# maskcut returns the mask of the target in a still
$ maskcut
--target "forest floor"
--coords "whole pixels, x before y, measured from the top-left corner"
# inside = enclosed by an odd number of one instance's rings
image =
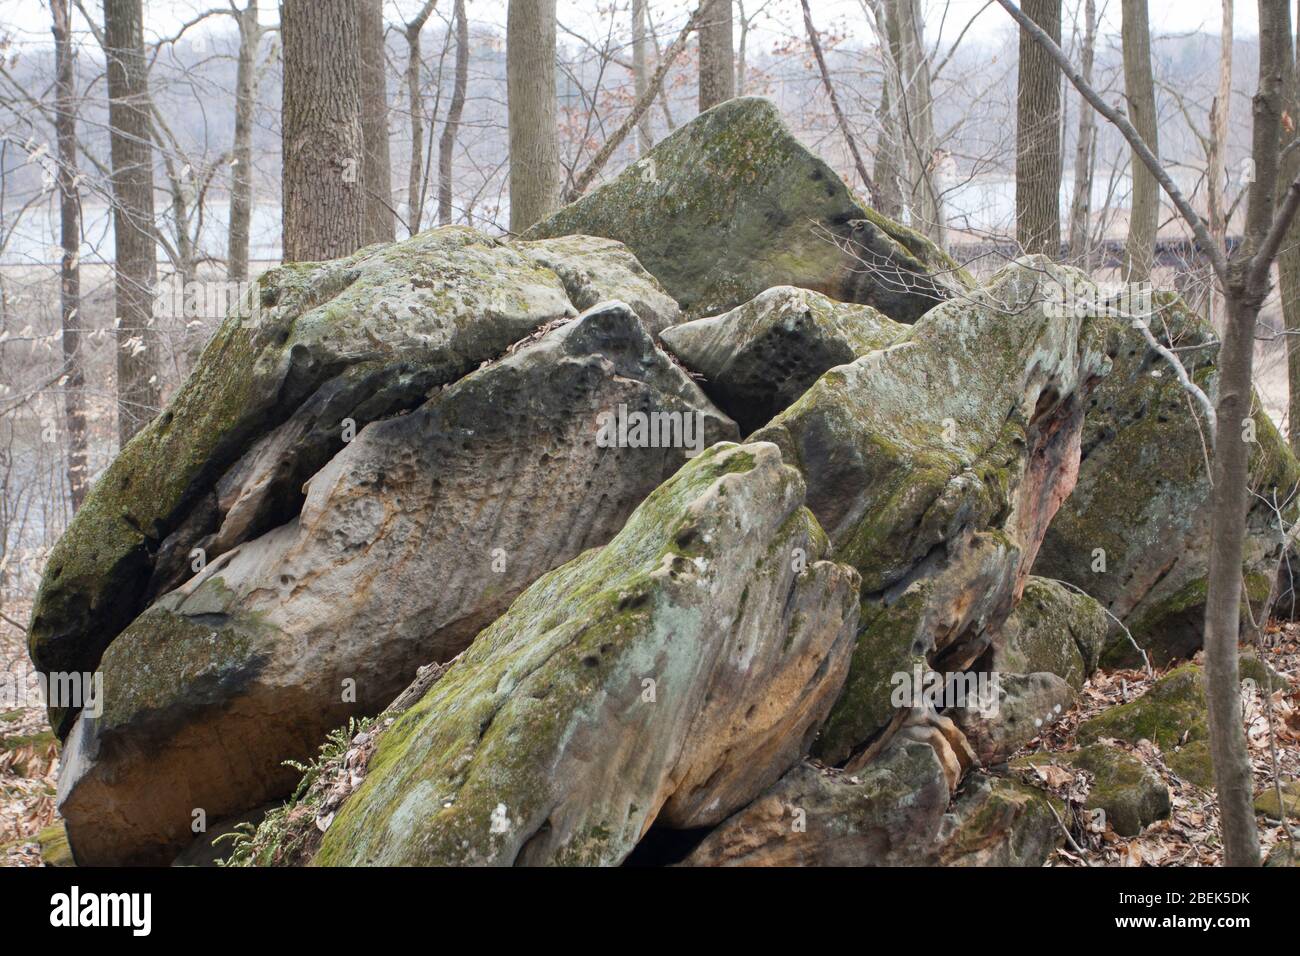
[[[58,763],[58,750],[42,705],[33,706],[35,683],[28,657],[24,632],[7,620],[0,619],[0,866],[40,866],[42,857],[36,835],[57,821],[55,810],[55,793]],[[4,610],[6,617],[22,621],[29,617],[30,607],[8,603]],[[23,688],[23,700],[16,700],[15,688]]]
[[[1181,780],[1169,770],[1158,747],[1144,740],[1132,747],[1116,741],[1155,771],[1169,785],[1173,813],[1131,838],[1120,837],[1109,827],[1090,822],[1085,811],[1067,843],[1048,863],[1054,866],[1212,866],[1221,862],[1217,814],[1211,794]],[[0,696],[0,866],[41,866],[38,833],[56,823],[55,801],[58,753],[42,706],[11,707],[12,699]],[[1300,780],[1300,623],[1271,623],[1264,638],[1263,659],[1289,682],[1271,696],[1272,724],[1260,693],[1246,699],[1245,718],[1257,793],[1274,786],[1274,745],[1276,741],[1277,775],[1283,782]],[[1075,704],[1024,752],[1064,753],[1076,748],[1074,733],[1080,723],[1108,708],[1140,697],[1167,670],[1150,674],[1136,670],[1095,673],[1086,683]],[[0,678],[30,680],[25,640],[18,628],[0,619]],[[1280,822],[1259,817],[1261,843],[1265,854],[1287,836]],[[1079,793],[1069,770],[1053,768],[1052,789],[1061,794]],[[6,616],[26,620],[28,608],[8,606]]]
[[[1077,822],[1070,839],[1047,864],[1055,866],[1215,866],[1223,862],[1218,833],[1218,811],[1212,794],[1179,778],[1168,767],[1158,745],[1142,739],[1135,747],[1116,740],[1110,744],[1128,751],[1157,773],[1169,787],[1172,809],[1169,817],[1151,824],[1135,837],[1121,837],[1107,824],[1091,821],[1076,803]],[[1275,780],[1294,786],[1300,779],[1300,623],[1270,621],[1259,648],[1261,658],[1288,682],[1272,694],[1267,707],[1263,692],[1244,696],[1243,708],[1256,794],[1273,789]],[[1023,752],[1063,753],[1076,749],[1075,731],[1082,722],[1114,706],[1135,700],[1172,667],[1149,674],[1141,670],[1098,671],[1086,682],[1073,707]],[[1259,815],[1261,858],[1265,858],[1275,845],[1289,839],[1281,822]],[[1053,768],[1056,778],[1047,782],[1053,791],[1061,795],[1077,792],[1069,770]],[[1291,822],[1296,843],[1300,843],[1300,827]]]

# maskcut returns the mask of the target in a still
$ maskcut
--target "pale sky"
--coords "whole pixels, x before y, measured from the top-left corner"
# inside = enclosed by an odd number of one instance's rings
[[[967,37],[984,39],[1013,28],[1008,14],[997,5],[981,0],[924,0],[927,41],[933,42],[942,20],[944,49],[972,17],[979,14]],[[1159,34],[1201,31],[1218,34],[1221,15],[1220,0],[1148,0],[1152,31]],[[50,39],[48,10],[42,0],[3,0],[0,16],[0,31],[13,32],[20,44],[45,43]],[[803,29],[797,0],[742,0],[746,11],[764,10],[756,19],[751,39],[760,44]],[[145,0],[147,33],[152,37],[169,35],[199,11],[225,5],[225,0]],[[812,0],[813,14],[819,28],[849,26],[853,34],[867,41],[871,31],[853,27],[864,19],[862,0]],[[595,11],[602,0],[557,0],[560,23],[597,41]],[[661,32],[676,32],[696,0],[650,0],[652,15]],[[468,0],[470,21],[504,26],[507,0]],[[1240,0],[1234,6],[1234,31],[1239,38],[1253,37],[1257,32],[1257,4]],[[385,19],[397,23],[420,7],[422,0],[385,0]],[[1103,11],[1104,32],[1118,32],[1121,0],[1096,0]],[[262,0],[262,20],[271,25],[279,18],[274,0]],[[1067,0],[1065,14],[1068,22],[1079,2]],[[451,6],[450,0],[439,0],[439,12],[446,16]],[[86,0],[87,9],[97,13],[101,5],[95,0]],[[229,20],[221,18],[222,29],[230,29]]]

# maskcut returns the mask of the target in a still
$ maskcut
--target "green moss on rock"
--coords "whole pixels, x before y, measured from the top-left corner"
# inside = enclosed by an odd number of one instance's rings
[[[529,230],[526,239],[582,234],[621,240],[691,316],[716,314],[738,306],[772,286],[791,285],[817,290],[842,301],[869,303],[897,321],[913,322],[938,301],[973,283],[967,274],[931,242],[865,207],[834,171],[797,141],[769,100],[742,96],[716,106],[680,128],[613,179]]]

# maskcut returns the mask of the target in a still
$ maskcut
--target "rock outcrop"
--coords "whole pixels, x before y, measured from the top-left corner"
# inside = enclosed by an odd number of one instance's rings
[[[586,553],[533,584],[497,622],[480,634],[463,658],[381,737],[366,780],[331,823],[315,860],[316,864],[617,864],[653,824],[685,828],[715,824],[753,799],[800,758],[843,681],[856,623],[856,574],[847,567],[821,560],[826,540],[803,504],[803,481],[771,444],[721,445],[699,456],[647,499],[606,547]]]
[[[797,143],[768,102],[741,97],[704,112],[604,186],[512,241],[446,227],[332,262],[281,266],[262,277],[221,327],[167,411],[129,443],[92,492],[49,561],[29,630],[31,657],[47,673],[98,669],[104,692],[83,712],[61,700],[50,715],[64,743],[58,793],[68,852],[82,864],[477,865],[680,863],[687,865],[1042,865],[1065,838],[1078,797],[1129,836],[1171,811],[1166,778],[1211,784],[1202,676],[1196,664],[1172,670],[1141,697],[1081,722],[1069,753],[1047,734],[1101,663],[1127,660],[1115,616],[1162,662],[1195,650],[1204,588],[1208,482],[1195,408],[1137,331],[1111,313],[1083,274],[1038,256],[1016,260],[979,287],[928,241],[864,208],[832,170]],[[1180,300],[1163,296],[1158,326],[1208,393],[1215,388],[1214,343]],[[1259,411],[1251,487],[1282,500],[1300,483],[1300,466]],[[1256,496],[1244,572],[1252,599],[1266,591],[1280,544],[1272,509]],[[1031,783],[1073,773],[1068,806]],[[1250,656],[1241,671],[1267,693],[1276,674]]]
[[[790,286],[779,286],[720,316],[683,323],[665,331],[661,340],[691,371],[702,376],[701,383],[709,395],[748,433],[761,427],[803,395],[825,371],[893,343],[907,329],[869,306],[837,302],[819,293]]]
[[[301,513],[291,521],[231,549],[135,620],[109,647],[102,660],[106,704],[101,717],[82,716],[68,740],[59,803],[79,859],[87,863],[155,862],[188,836],[191,813],[200,807],[211,820],[242,812],[287,792],[297,775],[282,762],[307,758],[327,731],[353,715],[378,713],[409,681],[419,665],[456,655],[534,579],[618,532],[632,509],[693,454],[690,446],[600,447],[600,418],[620,408],[674,417],[698,448],[736,435],[734,423],[717,412],[684,372],[660,352],[631,310],[617,303],[599,307],[443,389],[416,411],[369,425],[311,479]]]
[[[1089,389],[1108,368],[1101,329],[1087,319],[1053,310],[1048,286],[1054,281],[1087,282],[1078,274],[1037,257],[1009,265],[972,296],[938,305],[894,344],[825,373],[803,397],[752,437],[776,443],[787,460],[798,463],[808,482],[808,505],[827,532],[837,558],[857,568],[863,579],[862,627],[848,683],[817,744],[817,755],[839,764],[882,732],[894,717],[890,678],[919,664],[942,672],[965,671],[983,655],[1021,593],[1047,524],[1074,484],[1084,406]]]
[[[672,133],[618,176],[529,230],[527,239],[579,234],[605,237],[622,242],[692,318],[736,308],[772,286],[791,285],[818,291],[840,301],[870,304],[896,321],[912,323],[935,304],[971,284],[968,276],[930,241],[864,206],[831,168],[798,142],[770,101],[743,96],[716,106]]]
[[[1070,582],[1091,595],[1123,622],[1156,666],[1190,656],[1201,646],[1210,524],[1206,424],[1166,363],[1134,328],[1115,323],[1114,370],[1094,392],[1086,414],[1078,485],[1048,530],[1034,573]],[[1285,505],[1291,514],[1300,480],[1300,466],[1258,401],[1253,416],[1255,440],[1250,464],[1252,503],[1248,516],[1243,575],[1256,616],[1262,613],[1281,556],[1282,538],[1270,501]],[[1162,292],[1154,298],[1157,314],[1147,321],[1157,339],[1174,348],[1194,381],[1213,398],[1217,381],[1217,345],[1210,327],[1174,295]],[[1111,665],[1140,663],[1141,658],[1118,629],[1113,628],[1105,659]]]
[[[44,672],[82,672],[94,669],[106,647],[152,600],[192,574],[198,547],[209,563],[225,551],[290,519],[302,502],[301,485],[343,446],[346,430],[421,404],[432,389],[450,383],[536,329],[577,314],[561,277],[538,261],[563,258],[567,275],[581,250],[572,244],[534,244],[523,253],[464,227],[446,227],[332,262],[286,264],[264,274],[223,323],[171,404],[130,442],[98,481],[50,556],[32,616],[28,645],[35,665]],[[667,320],[668,306],[651,295],[653,284],[626,254],[605,243],[597,249],[604,288],[641,290],[652,326]],[[56,708],[51,719],[61,736],[67,733],[74,713]]]
[[[1040,866],[1064,839],[1045,792],[1010,780],[974,773],[954,801],[935,749],[923,743],[899,738],[868,766],[853,774],[804,763],[791,770],[763,796],[713,830],[683,862],[689,866]]]

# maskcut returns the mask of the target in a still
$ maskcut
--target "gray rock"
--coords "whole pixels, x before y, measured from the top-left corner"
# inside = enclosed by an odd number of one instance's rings
[[[815,290],[838,300],[872,305],[897,322],[913,322],[939,301],[972,284],[965,272],[927,239],[865,207],[831,168],[800,144],[768,100],[742,96],[714,107],[675,131],[618,176],[537,225],[525,235],[530,239],[572,235],[602,236],[622,242],[691,317],[711,315],[739,306],[770,287],[787,284]]]
[[[808,483],[808,505],[828,533],[838,560],[854,565],[864,577],[862,630],[846,689],[814,751],[828,762],[841,763],[891,721],[891,676],[920,664],[942,672],[965,671],[984,654],[1021,593],[1040,540],[1076,475],[1084,403],[1093,384],[1107,370],[1103,331],[1091,320],[1056,313],[1047,282],[1087,282],[1082,276],[1040,257],[1012,263],[967,300],[953,300],[936,307],[894,344],[825,373],[804,397],[752,437],[777,443],[787,461],[798,461]]]
[[[371,424],[311,479],[300,516],[231,550],[145,612],[112,643],[104,657],[105,707],[101,717],[82,717],[68,741],[58,800],[79,860],[99,864],[158,861],[187,837],[194,807],[216,819],[241,812],[290,790],[297,775],[282,762],[311,756],[327,731],[353,716],[377,713],[410,681],[418,666],[454,656],[538,576],[615,535],[639,502],[686,461],[691,449],[680,447],[604,448],[597,441],[599,417],[617,407],[677,414],[698,422],[701,445],[736,436],[735,427],[653,343],[627,306],[612,304],[592,311],[446,388],[414,412]]]
[[[1117,323],[1112,335],[1113,372],[1096,390],[1089,403],[1082,440],[1082,458],[1077,485],[1049,529],[1034,567],[1035,574],[1067,581],[1084,590],[1124,622],[1156,666],[1193,655],[1201,646],[1210,534],[1209,482],[1203,421],[1165,363],[1133,328]],[[1300,465],[1257,400],[1252,414],[1256,437],[1250,460],[1251,499],[1242,569],[1247,593],[1258,617],[1267,613],[1266,602],[1281,554],[1282,542],[1269,499],[1285,503],[1290,522],[1295,520],[1294,490],[1300,485]],[[1213,399],[1217,383],[1217,348],[1211,328],[1172,293],[1158,293],[1159,314],[1149,323],[1166,345],[1173,345],[1194,379]],[[1112,627],[1104,661],[1109,666],[1140,664],[1141,659],[1118,627]],[[1248,603],[1242,602],[1243,622],[1249,619]]]
[[[679,306],[621,242],[591,236],[565,236],[545,240],[513,242],[512,248],[552,271],[560,278],[572,303],[582,311],[605,301],[618,300],[629,305],[653,336],[680,322]]]
[[[857,575],[844,566],[819,560],[826,540],[803,505],[803,481],[770,444],[721,445],[694,460],[650,496],[606,548],[586,553],[536,582],[472,645],[463,658],[381,737],[364,784],[343,806],[324,837],[314,864],[618,864],[653,823],[682,828],[714,825],[753,799],[799,759],[843,681],[855,625]],[[809,561],[801,572],[791,558],[797,547]]]
[[[747,433],[763,425],[802,396],[824,372],[891,343],[907,329],[869,306],[837,302],[819,293],[790,286],[778,286],[723,315],[683,323],[662,333],[663,342],[689,369],[702,375],[704,389]]]

